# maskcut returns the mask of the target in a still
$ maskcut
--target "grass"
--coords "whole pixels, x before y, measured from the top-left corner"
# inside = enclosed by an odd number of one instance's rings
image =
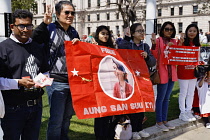
[[[71,118],[71,123],[69,136],[71,140],[93,140],[95,139],[94,132],[93,123],[94,119],[84,119],[80,120],[74,115],[72,119]],[[174,86],[170,100],[168,116],[168,120],[172,120],[178,118],[179,112],[180,114],[178,103],[178,99],[179,89],[178,82],[176,82]],[[43,99],[43,106],[42,123],[40,132],[40,136],[39,140],[45,140],[46,138],[46,133],[49,115],[49,108],[47,96],[48,95],[44,94]],[[146,112],[145,115],[147,116],[148,120],[144,123],[144,127],[146,128],[154,125],[155,123],[155,113],[153,112]]]

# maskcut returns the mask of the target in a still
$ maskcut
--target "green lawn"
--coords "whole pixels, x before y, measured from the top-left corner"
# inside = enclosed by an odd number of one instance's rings
[[[93,122],[94,119],[88,119],[78,120],[75,114],[71,120],[71,124],[69,136],[70,136],[71,140],[93,140],[95,139],[94,135]],[[178,100],[179,88],[177,81],[174,86],[170,101],[168,117],[168,120],[172,120],[178,118],[179,112]],[[42,123],[40,133],[40,139],[38,140],[45,140],[46,138],[46,132],[49,115],[49,108],[48,101],[46,93],[43,97],[43,108]],[[148,119],[144,124],[145,129],[146,127],[153,126],[155,123],[155,113],[153,112],[148,112],[144,114],[147,116]]]

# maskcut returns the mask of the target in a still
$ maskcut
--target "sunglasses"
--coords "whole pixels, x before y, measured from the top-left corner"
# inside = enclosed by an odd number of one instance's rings
[[[75,16],[75,11],[65,11],[64,13],[67,15],[72,14],[70,15]]]
[[[136,30],[135,32],[142,33],[146,32],[142,29],[138,29],[140,30]]]
[[[20,30],[22,31],[23,30],[26,28],[28,30],[32,30],[34,26],[33,25],[33,24],[26,25],[22,24],[16,25],[14,23],[14,27],[15,26]]]
[[[172,32],[175,30],[172,28],[164,28],[164,31],[169,32],[169,31]]]

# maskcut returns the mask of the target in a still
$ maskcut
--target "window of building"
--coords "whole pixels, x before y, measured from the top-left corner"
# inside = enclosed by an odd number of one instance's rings
[[[171,16],[174,16],[174,8],[171,8]]]
[[[111,14],[107,13],[107,20],[110,20],[110,15]]]
[[[198,12],[198,5],[194,6],[193,7],[193,14],[197,14]]]
[[[179,7],[179,15],[183,15],[183,7]]]
[[[90,20],[90,15],[87,15],[87,18],[89,22]]]
[[[116,15],[116,19],[119,19],[119,12],[117,12]]]
[[[100,14],[97,14],[97,21],[101,20],[100,19]]]
[[[178,31],[179,33],[183,31],[183,23],[178,23]]]
[[[88,36],[89,35],[91,31],[91,27],[87,27],[88,32]]]
[[[37,25],[37,20],[34,20],[34,24]]]
[[[161,28],[161,24],[157,24],[157,33],[159,34]]]
[[[162,16],[162,10],[160,9],[158,9],[158,16]]]
[[[107,5],[109,8],[110,4],[110,0],[107,0]]]
[[[46,13],[46,3],[42,3],[44,11],[42,12],[45,13]]]
[[[192,22],[192,24],[194,24],[198,26],[198,22]]]
[[[32,10],[33,14],[38,14],[38,9],[37,2],[34,2],[32,5]]]
[[[88,0],[88,8],[91,8],[91,0]]]
[[[100,7],[100,0],[97,0],[97,7]]]
[[[116,29],[116,35],[120,33],[119,26],[117,24]]]
[[[207,31],[210,31],[210,20],[209,23],[209,30]]]

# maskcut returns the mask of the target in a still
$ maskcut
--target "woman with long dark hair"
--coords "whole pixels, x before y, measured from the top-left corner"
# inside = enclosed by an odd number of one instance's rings
[[[114,129],[117,123],[113,122],[113,116],[105,116],[107,117],[95,118],[94,123],[94,130],[96,138],[96,140],[113,140],[115,135],[115,133]],[[102,25],[98,27],[97,26],[95,38],[95,42],[92,43],[112,48],[114,48],[113,42],[112,42],[110,30],[107,27],[107,26]]]
[[[192,114],[191,110],[192,110],[193,99],[194,97],[194,93],[196,85],[197,78],[194,75],[194,71],[195,65],[179,65],[177,68],[178,78],[180,89],[179,100],[179,104],[180,112],[179,119],[183,120],[184,121],[195,121],[196,119]],[[183,45],[186,46],[200,47],[199,34],[199,30],[196,24],[191,24],[186,28],[184,41]]]
[[[163,131],[169,131],[169,129],[175,129],[175,127],[170,125],[167,120],[168,110],[170,96],[174,85],[174,82],[177,81],[177,75],[176,66],[174,65],[167,65],[163,64],[163,59],[162,59],[164,56],[165,46],[176,45],[177,45],[176,40],[172,38],[174,38],[175,37],[176,31],[173,23],[168,21],[169,22],[165,22],[161,27],[160,31],[159,36],[161,36],[156,39],[156,45],[153,49],[152,51],[154,56],[155,56],[158,61],[157,63],[158,67],[157,66],[160,77],[160,84],[157,84],[157,89],[156,108],[156,127],[162,130]]]

